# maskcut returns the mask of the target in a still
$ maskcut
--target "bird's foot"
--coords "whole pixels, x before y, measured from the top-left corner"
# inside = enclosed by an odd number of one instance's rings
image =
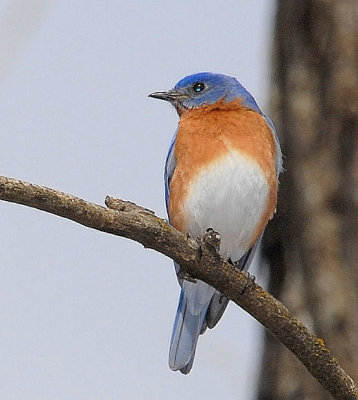
[[[219,250],[220,246],[221,237],[219,233],[215,231],[211,228],[208,228],[202,238],[204,241],[217,251]]]
[[[198,250],[198,256],[199,260],[201,259],[203,255],[204,249],[209,250],[210,253],[215,254],[218,256],[218,253],[220,248],[220,244],[221,238],[220,234],[215,231],[211,228],[208,228],[205,233],[202,237],[197,237],[197,241],[199,245]]]
[[[246,281],[242,290],[241,291],[241,295],[244,294],[247,289],[256,281],[256,277],[253,275],[252,275],[247,271],[242,271],[243,274],[245,274],[246,280]]]

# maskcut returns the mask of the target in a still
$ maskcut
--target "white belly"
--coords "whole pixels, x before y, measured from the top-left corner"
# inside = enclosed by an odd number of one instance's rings
[[[238,261],[248,249],[266,210],[269,191],[268,183],[260,167],[249,158],[236,153],[229,154],[198,174],[190,186],[187,200],[184,205],[184,213],[189,234],[194,237],[203,235],[208,228],[212,228],[221,235],[220,253],[223,257]]]

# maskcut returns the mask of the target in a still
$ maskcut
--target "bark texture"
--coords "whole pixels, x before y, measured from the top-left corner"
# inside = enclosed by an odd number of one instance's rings
[[[163,220],[155,216],[153,212],[133,203],[107,197],[106,201],[107,209],[74,196],[36,185],[0,176],[0,200],[8,201],[33,207],[74,221],[88,227],[137,241],[145,246],[161,252],[179,263],[183,269],[181,273],[188,274],[192,277],[200,279],[208,283],[248,312],[261,323],[289,349],[305,366],[316,379],[337,399],[358,400],[358,389],[327,348],[323,340],[310,333],[306,327],[292,316],[286,307],[255,283],[251,278],[220,257],[217,251],[220,244],[220,236],[211,229],[203,237],[196,240],[187,237]]]
[[[358,4],[357,0],[279,0],[276,17],[274,68],[273,118],[282,139],[285,171],[281,179],[278,214],[269,226],[264,243],[264,251],[272,267],[269,291],[291,309],[298,319],[305,323],[316,334],[324,339],[353,379],[358,379]],[[259,400],[328,399],[327,394],[272,336],[266,335],[264,359],[258,396]]]

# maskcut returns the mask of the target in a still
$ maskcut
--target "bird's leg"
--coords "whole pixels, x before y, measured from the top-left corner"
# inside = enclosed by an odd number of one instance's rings
[[[203,249],[202,244],[204,241],[204,246],[206,245],[210,250],[216,253],[218,252],[220,245],[220,239],[221,239],[220,235],[211,228],[207,228],[206,233],[201,237],[197,238],[199,244],[198,249],[198,256],[199,260],[201,259],[203,254]],[[177,275],[179,280],[184,279],[194,283],[197,281],[193,278],[185,271],[181,267]],[[187,233],[187,238],[191,237],[189,233]]]
[[[219,251],[221,238],[220,234],[212,229],[213,228],[208,228],[202,238],[203,242],[204,241],[217,252]]]
[[[247,270],[243,270],[242,266],[240,265],[240,261],[235,261],[233,262],[229,257],[228,262],[231,264],[236,268],[242,272],[246,277],[246,282],[241,292],[241,295],[249,288],[251,284],[255,282],[256,278],[255,276],[250,274]]]
[[[242,290],[241,291],[241,295],[245,293],[246,290],[254,283],[255,283],[256,278],[255,276],[250,274],[248,271],[244,270],[245,271],[241,271],[245,274],[246,278],[246,281],[244,286]]]
[[[197,237],[197,241],[199,245],[198,250],[198,256],[199,260],[201,260],[204,250],[205,246],[207,250],[219,257],[218,253],[220,248],[220,244],[221,238],[220,234],[215,231],[211,228],[208,228],[205,233],[202,237]]]

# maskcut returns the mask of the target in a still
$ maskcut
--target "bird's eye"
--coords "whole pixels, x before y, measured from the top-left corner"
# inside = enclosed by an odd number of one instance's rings
[[[203,91],[206,87],[206,84],[203,82],[197,82],[192,85],[192,88],[195,93],[199,93]]]

